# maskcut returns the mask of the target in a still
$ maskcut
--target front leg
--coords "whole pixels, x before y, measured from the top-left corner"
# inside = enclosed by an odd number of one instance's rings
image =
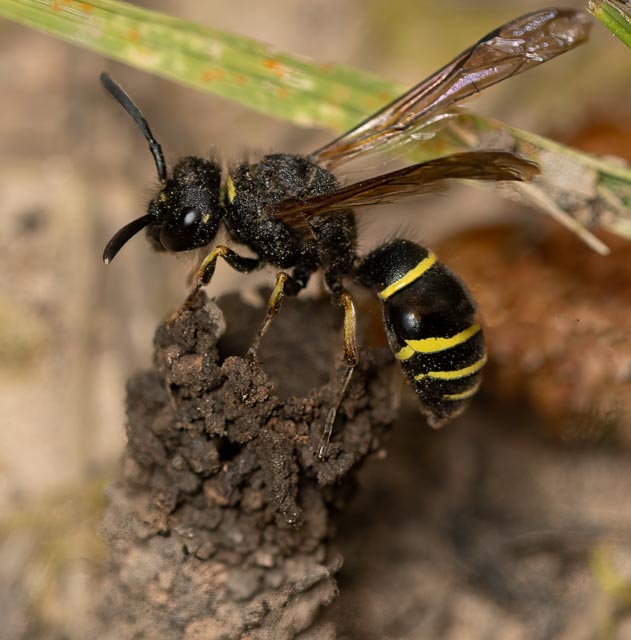
[[[195,273],[193,289],[187,297],[182,308],[190,306],[196,298],[201,288],[208,285],[214,274],[216,266],[217,258],[221,257],[234,269],[243,273],[248,273],[264,266],[263,261],[257,258],[252,258],[241,256],[224,245],[217,245],[205,258]]]
[[[257,258],[252,258],[241,256],[224,245],[217,245],[206,257],[196,271],[194,289],[192,293],[193,295],[202,287],[208,285],[214,274],[216,266],[217,258],[222,257],[234,270],[244,273],[248,273],[264,266],[263,261]]]

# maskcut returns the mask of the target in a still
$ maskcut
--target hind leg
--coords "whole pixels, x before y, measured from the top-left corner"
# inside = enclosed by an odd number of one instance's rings
[[[343,399],[354,369],[359,361],[356,340],[356,317],[355,306],[349,293],[345,291],[337,276],[327,273],[326,278],[327,284],[339,305],[344,308],[344,355],[343,359],[344,369],[341,379],[336,386],[334,402],[328,412],[325,420],[322,437],[318,446],[318,457],[323,459],[332,434],[334,422],[339,407]]]

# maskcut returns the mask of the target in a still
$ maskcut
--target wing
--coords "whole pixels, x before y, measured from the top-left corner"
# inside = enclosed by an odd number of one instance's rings
[[[403,197],[439,191],[446,187],[445,179],[471,179],[489,181],[528,181],[540,172],[538,166],[511,153],[500,151],[477,151],[453,154],[410,166],[343,187],[331,193],[302,200],[286,200],[273,207],[272,215],[295,230],[306,235],[312,234],[310,222],[316,216],[331,216],[346,212],[349,208],[366,206],[395,201]]]
[[[591,25],[589,15],[580,11],[552,8],[531,13],[509,22],[488,34],[444,67],[342,136],[312,154],[312,158],[321,165],[331,167],[389,142],[393,144],[414,138],[414,133],[456,112],[455,104],[503,80],[516,75],[574,48],[586,40]]]

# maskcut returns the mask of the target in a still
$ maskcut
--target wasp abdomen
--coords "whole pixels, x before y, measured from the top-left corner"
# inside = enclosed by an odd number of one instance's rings
[[[358,280],[375,291],[382,302],[384,322],[389,343],[406,376],[420,398],[422,410],[432,427],[439,427],[462,412],[469,400],[478,390],[481,380],[481,371],[486,361],[483,332],[475,320],[475,304],[464,284],[427,249],[411,241],[401,239],[386,243],[368,255],[359,266],[357,273]]]

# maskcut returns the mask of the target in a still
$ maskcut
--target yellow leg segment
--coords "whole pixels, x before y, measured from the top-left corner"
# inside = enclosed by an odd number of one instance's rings
[[[358,359],[358,355],[356,341],[356,314],[354,304],[349,294],[345,292],[340,295],[340,305],[344,307],[344,350],[345,362],[352,367],[356,366]]]
[[[223,245],[217,245],[205,258],[197,270],[194,281],[194,289],[195,291],[208,284],[214,274],[216,266],[217,257],[225,257],[230,252],[229,248]]]
[[[344,364],[346,365],[341,380],[336,389],[335,400],[332,406],[328,411],[324,425],[323,432],[318,448],[318,456],[321,460],[325,456],[327,447],[331,437],[336,414],[345,394],[353,372],[358,360],[358,354],[356,342],[356,316],[354,304],[349,294],[344,291],[339,298],[339,304],[344,307]]]
[[[207,255],[195,273],[193,287],[182,308],[189,306],[196,298],[201,288],[209,284],[215,272],[218,257],[222,258],[234,269],[243,273],[248,273],[262,267],[263,263],[260,259],[241,256],[224,245],[218,245]]]
[[[181,309],[185,309],[193,304],[202,287],[206,286],[210,282],[215,271],[217,258],[226,256],[231,253],[230,249],[223,245],[218,245],[207,255],[197,270],[195,271],[193,288],[182,305]],[[177,309],[169,320],[171,320],[181,311]]]
[[[267,314],[263,322],[253,343],[248,352],[248,358],[255,360],[257,356],[261,341],[268,329],[274,317],[278,312],[280,308],[282,300],[285,294],[284,289],[289,277],[288,273],[280,272],[277,276],[276,283],[268,302]]]
[[[263,261],[258,258],[254,258],[242,256],[227,247],[223,245],[217,245],[205,258],[197,270],[195,277],[195,290],[199,290],[202,287],[208,285],[215,271],[217,258],[221,257],[234,269],[242,273],[248,273],[260,268],[264,265]]]

